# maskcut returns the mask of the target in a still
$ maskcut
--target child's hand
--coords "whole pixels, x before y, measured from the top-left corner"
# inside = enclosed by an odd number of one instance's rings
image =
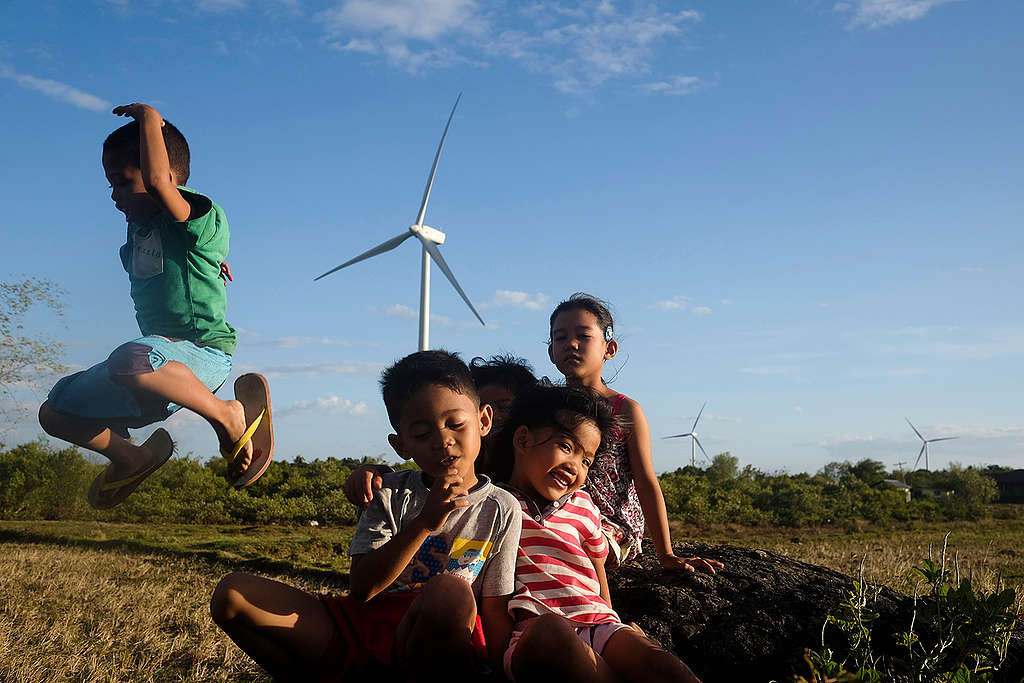
[[[148,105],[140,103],[133,103],[126,105],[121,105],[116,107],[111,111],[115,115],[129,117],[133,118],[140,122],[148,116],[154,116],[162,128],[164,124],[162,117],[157,110]]]
[[[462,484],[463,480],[455,468],[450,468],[444,478],[437,478],[418,517],[419,522],[426,531],[436,531],[442,527],[450,514],[455,509],[468,506],[468,502],[466,498],[468,491]]]
[[[362,465],[351,473],[345,484],[345,494],[348,501],[357,507],[365,508],[372,499],[374,490],[379,490],[382,486],[382,474],[387,471],[391,471],[390,468],[374,465]]]
[[[219,277],[223,280],[225,288],[229,281],[233,282],[233,277],[229,266],[227,262],[220,262],[220,270]]]
[[[705,571],[713,575],[716,574],[715,568],[721,569],[725,566],[718,561],[697,557],[692,557],[684,558],[678,557],[673,554],[659,555],[659,560],[663,568],[667,570],[681,570],[694,572],[698,569]]]

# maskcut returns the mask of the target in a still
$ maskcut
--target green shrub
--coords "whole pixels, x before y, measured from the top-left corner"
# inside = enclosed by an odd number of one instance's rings
[[[947,533],[939,563],[929,558],[913,569],[925,586],[925,591],[915,594],[913,613],[905,631],[896,634],[896,654],[882,654],[876,644],[874,625],[878,615],[872,608],[882,589],[863,583],[863,572],[846,599],[825,621],[820,649],[806,651],[811,678],[797,677],[797,681],[892,681],[899,683],[926,681],[945,681],[956,683],[991,681],[1005,659],[1018,614],[1016,595],[1012,588],[976,594],[969,580],[946,568],[946,549]]]

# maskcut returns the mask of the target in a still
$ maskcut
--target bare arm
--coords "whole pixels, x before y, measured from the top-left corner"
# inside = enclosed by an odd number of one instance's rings
[[[590,557],[592,562],[600,584],[600,596],[611,606],[610,594],[605,567],[607,556],[599,558]]]
[[[511,595],[493,597],[481,597],[480,615],[490,662],[497,672],[502,670],[504,653],[513,630],[513,620],[508,611],[508,605]]]
[[[400,531],[380,547],[360,557],[357,562],[354,557],[350,573],[350,591],[352,596],[364,601],[368,601],[384,590],[399,577],[430,533],[441,528],[453,510],[469,505],[466,499],[467,490],[462,485],[462,478],[456,474],[450,474],[435,482],[419,515],[405,523]]]
[[[172,177],[170,166],[162,131],[164,123],[161,115],[151,106],[139,103],[114,107],[113,114],[131,117],[138,121],[140,128],[140,168],[147,192],[178,222],[188,220],[191,214],[191,207],[178,190]]]
[[[714,575],[716,567],[723,567],[722,563],[701,558],[682,558],[675,556],[672,546],[664,497],[654,470],[649,425],[641,408],[635,401],[627,398],[627,417],[632,421],[627,446],[636,489],[644,516],[648,532],[651,536],[660,562],[664,569],[680,569],[690,571],[700,568]]]

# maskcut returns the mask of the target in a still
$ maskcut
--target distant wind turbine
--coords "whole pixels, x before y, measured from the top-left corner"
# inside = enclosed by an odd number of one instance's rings
[[[690,432],[664,437],[664,439],[682,438],[691,437],[691,465],[695,467],[695,452],[697,447],[699,447],[705,459],[710,463],[712,462],[705,450],[699,441],[696,428],[703,411],[706,406],[706,401],[699,412],[697,417],[694,422]]]
[[[418,238],[422,246],[419,322],[419,351],[428,350],[429,344],[430,264],[432,258],[482,325],[486,325],[457,281],[437,247],[445,241],[445,233],[422,224],[434,177],[447,132],[461,97],[460,93],[451,111],[436,152],[423,196],[416,222],[404,232],[353,258],[313,279],[318,280],[336,271],[395,248],[407,239],[413,236]]]
[[[925,470],[929,472],[928,448],[928,444],[939,441],[957,439],[957,436],[947,437],[942,437],[929,439],[925,439],[922,435],[906,417],[905,419],[922,442],[922,446],[917,458],[912,469],[916,471],[918,464],[923,454],[925,461]]]

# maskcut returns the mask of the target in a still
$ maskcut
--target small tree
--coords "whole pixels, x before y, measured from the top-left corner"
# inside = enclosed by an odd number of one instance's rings
[[[30,278],[19,282],[0,282],[0,402],[13,403],[15,389],[19,387],[39,389],[39,377],[45,373],[58,373],[67,369],[60,361],[63,351],[63,344],[59,341],[35,334],[26,334],[24,318],[28,311],[36,305],[50,309],[55,316],[61,316],[63,308],[62,296],[65,292],[54,282],[38,278]]]

